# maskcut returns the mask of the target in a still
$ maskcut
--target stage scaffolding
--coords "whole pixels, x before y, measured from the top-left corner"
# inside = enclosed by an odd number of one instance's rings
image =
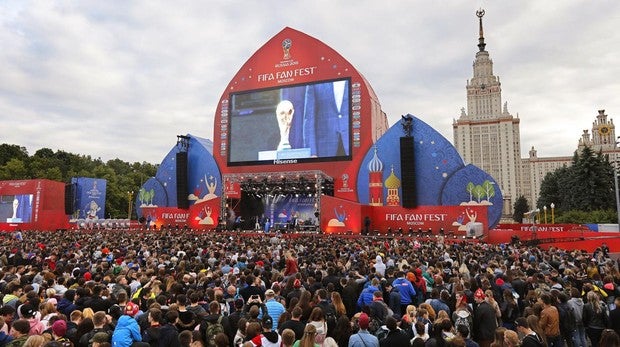
[[[223,182],[238,184],[242,192],[259,195],[268,194],[280,194],[284,195],[295,194],[312,194],[315,199],[316,213],[320,211],[321,196],[325,194],[333,196],[334,190],[334,182],[333,178],[322,171],[318,170],[307,170],[305,171],[293,171],[248,173],[223,174],[222,177]],[[229,200],[224,190],[221,201],[221,216],[226,216]]]

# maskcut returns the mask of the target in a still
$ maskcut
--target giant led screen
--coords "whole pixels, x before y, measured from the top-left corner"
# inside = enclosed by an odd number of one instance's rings
[[[15,223],[31,223],[33,194],[21,194],[19,195],[0,195],[0,222]]]
[[[351,160],[351,103],[350,78],[313,83],[235,93],[231,93],[229,102],[230,112],[230,132],[224,133],[222,141],[228,141],[228,165],[289,164],[309,162]]]

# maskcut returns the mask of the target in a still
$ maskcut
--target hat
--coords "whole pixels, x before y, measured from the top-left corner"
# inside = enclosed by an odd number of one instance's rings
[[[92,274],[89,272],[85,272],[83,276],[86,281],[90,281],[92,277]]]
[[[264,262],[262,261],[257,261],[256,264],[257,266],[264,267]]]
[[[55,321],[52,326],[52,330],[55,335],[58,336],[62,337],[66,334],[67,328],[66,322],[64,320],[60,319]]]
[[[271,289],[269,289],[265,291],[265,296],[275,296],[275,292]]]
[[[604,288],[608,290],[614,290],[614,284],[612,282],[608,282],[603,285]]]
[[[33,306],[29,304],[23,304],[25,305],[21,305],[19,309],[20,313],[23,318],[30,318],[34,316],[35,314],[35,310]]]
[[[263,328],[269,328],[273,327],[273,320],[271,316],[267,315],[265,315],[262,319],[262,324]]]
[[[299,279],[295,279],[293,285],[296,288],[300,288],[302,285],[300,280]]]
[[[474,297],[480,299],[485,299],[486,297],[485,293],[484,292],[481,288],[478,288],[475,292]]]
[[[128,302],[125,307],[125,314],[130,316],[133,317],[139,312],[139,306],[132,302]]]
[[[496,285],[501,287],[502,286],[505,284],[504,280],[500,277],[496,279],[495,283]]]
[[[422,275],[422,270],[420,268],[416,268],[414,271],[415,273],[418,277]]]
[[[369,316],[365,313],[363,313],[359,316],[358,320],[358,324],[360,328],[365,330],[368,329],[369,323]]]

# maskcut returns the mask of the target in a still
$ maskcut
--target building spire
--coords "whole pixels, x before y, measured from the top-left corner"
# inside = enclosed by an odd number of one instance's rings
[[[482,18],[485,14],[485,10],[481,8],[477,11],[476,10],[476,15],[479,19],[479,41],[478,46],[480,51],[484,51],[486,45],[484,41]]]

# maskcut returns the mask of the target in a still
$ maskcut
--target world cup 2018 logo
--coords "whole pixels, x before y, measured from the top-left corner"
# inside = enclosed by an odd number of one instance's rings
[[[348,174],[344,173],[341,177],[343,183],[342,186],[344,189],[348,188],[348,182],[349,178]]]
[[[292,45],[292,40],[288,38],[282,41],[283,57],[284,60],[286,60],[290,59],[290,49]]]

